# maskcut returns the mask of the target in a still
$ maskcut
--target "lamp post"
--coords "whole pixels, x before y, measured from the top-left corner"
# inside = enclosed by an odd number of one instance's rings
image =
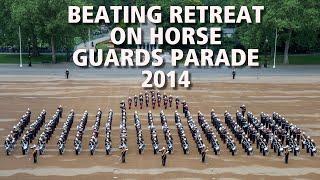
[[[267,50],[268,40],[266,36],[265,43],[265,51],[264,49],[265,53],[265,62],[264,67],[267,68]]]
[[[33,66],[32,65],[31,60],[31,50],[30,45],[31,47],[31,41],[29,37],[28,40],[28,53],[29,67]]]
[[[22,42],[21,38],[22,40],[21,35],[21,30],[20,25],[18,30],[19,38],[19,42],[20,56],[20,67],[21,69],[23,65],[22,64],[22,46],[21,48],[22,44]]]
[[[275,42],[274,46],[275,44],[274,51],[274,57],[273,62],[274,60],[273,64],[273,68],[275,68],[276,55],[277,47],[277,40],[278,36],[277,27],[276,30],[275,38]]]

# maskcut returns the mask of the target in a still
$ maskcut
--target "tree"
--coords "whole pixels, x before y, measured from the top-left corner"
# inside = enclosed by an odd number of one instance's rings
[[[39,31],[41,28],[39,22],[39,20],[41,16],[40,12],[38,11],[39,5],[39,0],[28,0],[23,3],[20,1],[14,1],[11,6],[11,15],[13,24],[17,26],[19,25],[25,35],[24,42],[32,43],[32,54],[35,56],[39,55],[38,48],[38,39]],[[31,42],[28,41],[30,40]]]
[[[49,37],[51,46],[52,56],[52,63],[56,63],[56,52],[57,40],[60,39],[64,39],[60,37],[72,37],[76,34],[82,30],[78,31],[77,31],[77,27],[83,27],[84,26],[80,26],[68,24],[67,18],[68,16],[68,6],[71,5],[79,5],[79,6],[83,5],[83,1],[79,0],[65,0],[61,2],[61,0],[49,0],[45,1],[39,0],[39,7],[38,11],[41,12],[42,15],[40,19],[41,25],[42,28],[43,26],[42,33],[47,37]]]
[[[2,8],[0,12],[0,38],[1,46],[4,46],[8,44],[10,45],[14,45],[16,40],[15,38],[17,35],[17,33],[12,33],[13,31],[17,29],[12,22],[11,13],[11,8],[13,1],[7,0],[0,0],[0,4]]]
[[[0,3],[4,5],[3,11],[0,12],[0,31],[1,35],[0,38],[4,39],[4,42],[9,45],[17,40],[17,29],[20,25],[23,36],[23,42],[25,42],[29,39],[32,41],[33,55],[37,55],[37,47],[39,41],[46,42],[51,45],[52,55],[52,63],[56,63],[56,51],[58,47],[62,48],[66,48],[74,45],[74,37],[84,37],[87,31],[84,25],[76,25],[68,24],[68,5],[76,5],[81,6],[85,4],[85,0],[45,0],[47,1],[39,0],[0,0]],[[23,44],[26,46],[26,43]]]
[[[275,0],[253,0],[249,2],[245,0],[235,1],[238,6],[243,5],[251,6],[256,5],[262,5],[266,7],[262,16],[262,24],[257,24],[249,25],[245,24],[241,25],[239,33],[239,37],[243,37],[241,39],[245,41],[244,44],[248,45],[248,42],[254,42],[254,44],[262,44],[266,36],[270,36],[277,28],[280,36],[280,40],[283,40],[284,44],[284,63],[289,65],[289,59],[288,57],[290,46],[292,42],[292,38],[303,31],[307,30],[311,33],[319,33],[319,23],[318,19],[319,15],[319,2],[312,0],[285,0],[281,1]]]

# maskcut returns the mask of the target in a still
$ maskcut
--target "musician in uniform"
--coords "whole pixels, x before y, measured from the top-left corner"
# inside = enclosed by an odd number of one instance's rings
[[[129,109],[131,109],[132,102],[132,98],[130,97],[128,97],[128,101]]]
[[[202,163],[204,163],[205,162],[206,154],[209,150],[208,149],[204,144],[201,152],[202,159]]]
[[[168,155],[169,151],[164,147],[160,150],[158,151],[162,153],[161,155],[162,161],[162,166],[166,166],[167,153]]]
[[[138,99],[137,95],[134,95],[134,103],[135,107],[137,107]]]
[[[285,146],[287,147],[284,147],[285,153],[285,163],[288,164],[289,154],[290,154],[289,150],[289,146]]]
[[[127,148],[123,146],[121,152],[121,162],[124,163],[125,163],[125,157],[128,150]]]
[[[35,148],[34,146],[33,157],[34,161],[32,162],[37,163],[38,153],[39,155],[39,149],[37,145]]]

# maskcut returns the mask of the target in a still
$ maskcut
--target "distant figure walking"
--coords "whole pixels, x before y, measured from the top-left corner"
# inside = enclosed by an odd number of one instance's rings
[[[236,73],[235,69],[233,69],[232,74],[233,79],[235,79]]]
[[[69,79],[69,73],[70,73],[68,69],[67,68],[65,72],[66,78],[67,79]]]

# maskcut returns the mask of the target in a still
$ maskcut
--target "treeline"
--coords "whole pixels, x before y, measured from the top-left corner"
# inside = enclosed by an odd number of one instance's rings
[[[251,1],[243,0],[233,0],[236,5],[245,5],[249,6],[256,5],[261,5],[265,6],[265,11],[264,11],[261,24],[250,24],[252,25],[243,24],[237,27],[237,37],[240,43],[247,48],[257,47],[261,50],[269,52],[272,52],[274,48],[275,34],[277,29],[278,35],[278,51],[283,52],[284,56],[284,63],[289,65],[288,53],[307,53],[320,52],[320,23],[319,19],[320,13],[320,2],[312,0],[249,0]]]
[[[44,47],[50,47],[52,54],[52,62],[56,64],[56,53],[57,49],[61,49],[65,50],[72,49],[75,43],[75,37],[86,39],[87,29],[84,25],[70,25],[67,20],[68,14],[68,5],[83,5],[91,3],[80,0],[26,0],[0,0],[0,7],[2,8],[0,12],[0,46],[12,46],[19,47],[18,29],[20,25],[22,35],[23,49],[28,49],[31,47],[32,56],[39,56],[39,46]]]
[[[235,28],[236,32],[232,37],[223,37],[221,47],[213,46],[208,46],[208,48],[215,49],[224,48],[228,50],[234,48],[259,48],[261,53],[271,54],[274,49],[275,33],[278,32],[278,52],[283,52],[284,56],[284,63],[289,63],[288,53],[305,53],[320,52],[320,2],[313,0],[240,0],[128,0],[33,0],[0,0],[0,4],[2,8],[0,12],[0,46],[18,46],[19,42],[18,35],[18,27],[21,27],[23,42],[24,49],[28,48],[28,44],[31,44],[32,50],[32,54],[35,56],[39,55],[38,46],[45,46],[50,47],[52,54],[52,62],[55,63],[55,53],[57,49],[72,49],[78,41],[76,40],[87,41],[88,29],[94,29],[98,27],[79,24],[77,25],[70,25],[67,21],[67,9],[69,5],[75,5],[79,6],[86,5],[103,6],[118,5],[130,5],[145,6],[158,5],[162,6],[162,24],[158,25],[166,28],[174,26],[180,29],[184,26],[190,26],[190,24],[169,24],[169,6],[173,5],[186,6],[198,6],[202,5],[206,6],[210,5],[221,6],[231,5],[242,6],[264,5],[265,9],[262,15],[262,24],[241,24],[224,26],[228,28]],[[218,26],[214,24],[203,24],[197,23],[191,26],[195,28],[203,26],[207,27]],[[127,24],[121,23],[116,26],[125,27],[132,26],[140,26],[137,24]],[[188,46],[189,45],[179,46],[174,48],[188,49],[192,47]],[[173,48],[168,45],[164,45],[160,48],[167,49]],[[199,49],[203,47],[193,45],[192,49]],[[109,28],[116,25],[110,24]]]

